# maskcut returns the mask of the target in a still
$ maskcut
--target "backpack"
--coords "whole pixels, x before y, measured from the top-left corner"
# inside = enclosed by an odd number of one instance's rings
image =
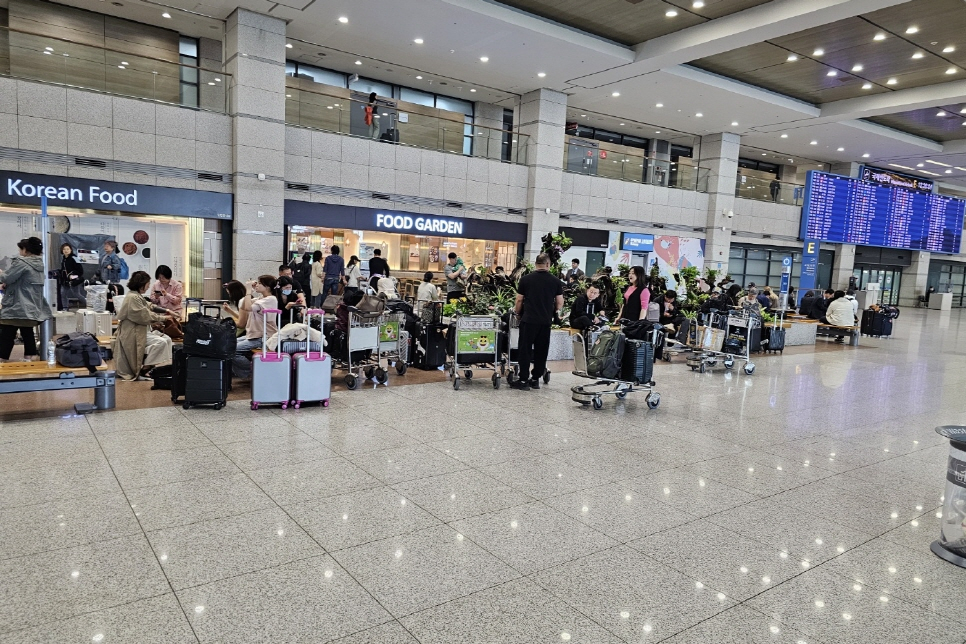
[[[129,279],[130,275],[129,268],[124,258],[118,257],[120,265],[119,274],[119,278],[124,280]]]
[[[599,378],[614,379],[620,374],[624,348],[625,336],[621,333],[607,330],[601,332],[591,347],[587,361],[587,367],[588,375]]]
[[[86,367],[90,373],[94,373],[96,367],[102,364],[102,360],[97,340],[92,333],[73,332],[58,338],[55,343],[55,357],[59,365],[72,368]]]

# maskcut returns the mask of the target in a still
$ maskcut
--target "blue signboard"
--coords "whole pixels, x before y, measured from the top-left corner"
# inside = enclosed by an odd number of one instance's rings
[[[799,303],[804,294],[808,291],[815,288],[817,283],[817,273],[819,262],[819,242],[815,240],[806,239],[804,243],[803,250],[802,266],[798,294],[797,298]]]
[[[782,273],[781,280],[780,292],[784,294],[784,293],[788,293],[790,282],[790,273],[786,272]]]
[[[627,233],[622,233],[622,237],[621,250],[636,252],[652,252],[654,249],[654,236],[651,234]]]

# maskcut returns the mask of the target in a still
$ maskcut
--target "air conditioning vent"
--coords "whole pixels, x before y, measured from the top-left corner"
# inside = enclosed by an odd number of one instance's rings
[[[372,193],[371,197],[374,199],[389,201],[391,200],[391,198],[389,194],[381,193]]]
[[[446,207],[451,208],[461,209],[463,208],[463,204],[462,203],[449,201],[450,202],[446,202]]]
[[[286,190],[305,191],[309,191],[309,186],[306,184],[297,183],[293,183],[287,182],[286,185]]]
[[[692,230],[695,232],[703,232],[705,229],[702,227],[694,227]]]
[[[75,165],[82,166],[100,168],[106,168],[107,164],[105,160],[95,159],[81,158],[77,157],[75,160]]]
[[[523,215],[524,211],[520,209],[510,208],[507,209],[508,214],[519,215]]]
[[[211,173],[199,172],[197,175],[198,180],[206,181],[223,182],[224,180],[223,175]]]
[[[664,224],[654,223],[651,225],[655,228],[662,229],[666,228]]]
[[[771,239],[772,237],[772,235],[768,234],[763,234],[762,237],[764,239]]]
[[[616,219],[607,219],[606,222],[610,224],[618,224],[620,220]]]

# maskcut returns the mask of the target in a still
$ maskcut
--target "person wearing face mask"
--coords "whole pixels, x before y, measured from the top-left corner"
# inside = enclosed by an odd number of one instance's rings
[[[302,292],[296,292],[294,283],[292,278],[284,276],[278,279],[274,294],[278,303],[279,308],[283,311],[282,318],[282,326],[291,322],[289,321],[300,322],[302,319],[302,313],[299,308],[306,306],[304,296]],[[294,316],[291,314],[294,309]]]

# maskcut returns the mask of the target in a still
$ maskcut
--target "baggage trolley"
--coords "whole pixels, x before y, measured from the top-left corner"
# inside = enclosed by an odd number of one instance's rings
[[[576,334],[572,336],[575,367],[572,373],[578,377],[593,380],[593,384],[572,386],[572,400],[583,405],[592,405],[595,410],[601,409],[603,405],[603,396],[614,395],[620,400],[626,398],[627,394],[641,390],[648,391],[645,401],[649,409],[656,409],[660,402],[660,394],[654,390],[655,385],[654,381],[639,384],[619,379],[610,379],[593,376],[588,373],[587,366],[587,355],[583,335]]]
[[[518,357],[520,328],[520,324],[521,320],[518,314],[511,310],[509,314],[507,332],[506,352],[502,355],[500,369],[501,375],[506,376],[507,382],[511,383],[519,378],[519,361],[512,358]],[[542,376],[543,384],[549,384],[550,380],[550,372],[548,368]]]
[[[364,312],[354,307],[349,307],[349,326],[346,336],[345,356],[336,361],[347,372],[344,379],[348,389],[354,390],[359,388],[363,380],[373,380],[377,384],[388,384],[388,372],[382,367],[379,352],[380,348],[379,329],[383,316],[383,312]],[[363,361],[356,362],[353,357],[354,353],[370,350],[370,356]]]
[[[755,365],[752,361],[751,354],[751,336],[754,329],[760,328],[761,318],[746,311],[731,311],[727,318],[728,329],[733,328],[745,328],[744,355],[728,353],[721,350],[721,345],[715,342],[712,346],[707,341],[708,331],[712,332],[717,331],[722,333],[722,342],[729,332],[724,331],[716,326],[720,316],[714,313],[710,314],[704,334],[704,342],[699,336],[694,354],[688,357],[686,364],[694,371],[699,371],[703,373],[709,368],[715,367],[720,360],[725,369],[730,370],[734,368],[735,362],[739,360],[744,362],[743,370],[745,374],[752,375],[755,370]]]
[[[406,314],[401,312],[389,312],[384,314],[379,326],[379,357],[387,359],[387,365],[394,363],[397,373],[401,376],[407,372],[408,366],[409,336],[405,330]]]
[[[453,381],[453,390],[459,390],[461,370],[467,380],[473,379],[473,369],[492,370],[491,380],[494,389],[500,389],[501,376],[499,372],[500,359],[498,344],[498,337],[500,330],[500,319],[493,316],[477,316],[457,314],[454,319],[453,353],[449,376]]]

